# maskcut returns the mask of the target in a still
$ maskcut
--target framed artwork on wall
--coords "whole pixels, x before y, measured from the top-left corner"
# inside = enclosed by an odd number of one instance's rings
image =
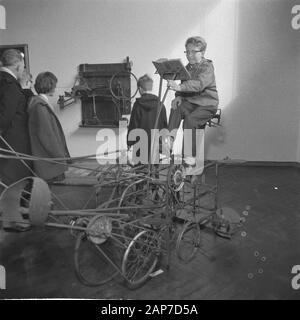
[[[24,55],[25,68],[30,72],[29,59],[28,44],[17,44],[15,45],[0,45],[0,57],[1,57],[3,52],[8,49],[16,49],[22,52]]]

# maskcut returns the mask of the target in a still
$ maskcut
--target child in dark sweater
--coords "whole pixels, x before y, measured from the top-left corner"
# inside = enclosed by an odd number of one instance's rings
[[[128,147],[130,147],[137,143],[143,137],[138,137],[134,140],[129,139],[130,137],[130,133],[135,129],[142,129],[146,132],[148,140],[148,155],[147,159],[151,159],[151,130],[156,129],[160,130],[163,129],[167,129],[167,123],[166,110],[164,105],[161,105],[157,96],[151,93],[153,89],[153,81],[147,74],[138,79],[138,86],[141,97],[136,99],[132,111],[128,129],[127,139],[127,143]],[[155,129],[155,124],[159,105],[161,108],[160,114]],[[140,151],[135,154],[140,158]]]

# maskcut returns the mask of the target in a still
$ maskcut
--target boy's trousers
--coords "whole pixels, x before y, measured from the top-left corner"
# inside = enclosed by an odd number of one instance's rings
[[[189,144],[189,146],[186,145],[184,149],[185,150],[189,151],[188,154],[184,154],[184,156],[189,156],[196,157],[196,129],[204,129],[206,122],[212,118],[215,114],[217,110],[215,107],[202,107],[198,105],[189,102],[184,99],[181,104],[175,109],[171,109],[169,120],[169,130],[178,129],[182,120],[184,120],[183,125],[183,130],[188,129],[192,129],[192,141],[188,138],[185,142]],[[192,149],[192,155],[190,150]]]

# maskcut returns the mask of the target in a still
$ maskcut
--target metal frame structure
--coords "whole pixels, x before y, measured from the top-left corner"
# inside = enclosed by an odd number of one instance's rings
[[[90,286],[102,285],[121,275],[129,288],[134,289],[144,284],[149,278],[162,255],[167,256],[166,269],[171,266],[171,244],[176,238],[176,252],[179,259],[185,263],[191,261],[201,245],[201,233],[204,226],[212,228],[218,235],[230,237],[238,223],[231,221],[222,214],[222,210],[218,203],[218,172],[219,162],[206,163],[203,173],[192,183],[186,175],[182,166],[175,164],[171,155],[169,164],[149,165],[122,165],[118,163],[109,167],[99,167],[95,170],[97,181],[94,186],[94,193],[82,209],[70,210],[64,204],[50,189],[46,182],[37,177],[32,170],[33,176],[19,181],[5,188],[0,197],[3,227],[7,224],[21,224],[36,227],[44,226],[69,230],[76,239],[74,249],[74,264],[77,277],[84,284]],[[65,161],[70,159],[41,159],[18,153],[11,149],[0,157],[17,158],[25,164],[25,160],[55,162]],[[201,205],[202,192],[214,195],[214,207],[207,211]],[[210,185],[205,183],[205,174],[211,167],[215,168],[216,184]],[[177,214],[181,209],[186,213],[185,217],[179,216],[184,222],[180,233],[176,234],[176,222]],[[96,207],[87,210],[87,205],[93,197],[98,200]],[[110,188],[111,192],[107,199],[103,198],[103,190],[106,186]],[[157,119],[163,103],[169,89],[167,89],[162,100],[159,104]],[[53,198],[64,209],[53,209]],[[159,101],[161,100],[163,75],[160,78]],[[193,196],[188,199],[186,195],[187,188]],[[76,160],[91,158],[90,157],[70,158]],[[220,116],[216,116],[217,125],[220,121]]]

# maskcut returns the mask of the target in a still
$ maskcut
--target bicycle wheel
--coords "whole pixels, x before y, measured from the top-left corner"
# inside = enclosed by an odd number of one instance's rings
[[[122,214],[127,214],[130,218],[131,219],[136,219],[142,215],[140,208],[143,203],[143,200],[147,191],[146,189],[145,191],[145,186],[146,180],[144,179],[139,179],[141,180],[134,181],[128,185],[126,187],[123,191],[119,201],[118,203],[118,207],[124,209],[118,209],[117,213]],[[129,209],[126,208],[129,207]]]
[[[186,223],[185,223],[178,237],[176,247],[176,252],[178,259],[184,263],[187,263],[191,261],[195,256],[195,255],[201,244],[201,233],[199,224],[190,221]]]
[[[126,71],[121,71],[119,72],[114,74],[111,78],[109,83],[109,87],[111,94],[115,99],[120,100],[122,99],[129,100],[133,99],[138,92],[138,88],[137,83],[138,79],[137,78],[132,72]]]
[[[119,272],[115,266],[120,266],[121,264],[123,253],[125,248],[113,238],[102,232],[97,235],[96,229],[99,228],[99,217],[93,217],[88,225],[88,229],[94,233],[89,233],[89,231],[80,233],[77,237],[74,254],[75,272],[79,281],[88,286],[100,286],[112,280]],[[108,229],[109,232],[119,233],[119,223],[113,223],[109,226],[107,226],[107,221],[104,220],[103,226]]]
[[[176,192],[182,189],[182,188],[184,184],[185,175],[183,166],[181,165],[179,165],[171,164],[168,171],[167,177],[167,181],[168,185],[171,190]]]
[[[131,289],[135,289],[141,286],[148,280],[150,275],[153,271],[158,261],[158,258],[161,251],[161,240],[159,235],[157,232],[148,230],[143,230],[134,237],[127,248],[124,255],[122,263],[122,273],[125,279],[127,287]]]

